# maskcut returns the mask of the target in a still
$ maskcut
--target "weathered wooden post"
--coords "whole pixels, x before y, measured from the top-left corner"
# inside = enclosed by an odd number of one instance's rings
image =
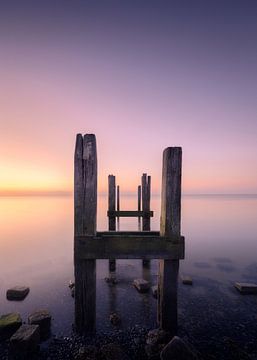
[[[143,231],[150,231],[150,204],[151,184],[151,176],[146,176],[148,175],[144,173],[142,176],[142,202],[143,218],[142,222],[143,224]],[[148,266],[150,265],[150,261],[145,259],[143,259],[143,266],[149,267]]]
[[[117,187],[117,211],[120,211],[120,188],[118,184]]]
[[[74,163],[75,163],[74,170],[74,236],[75,234],[74,247],[75,291],[75,322],[76,330],[80,333],[91,332],[95,331],[96,303],[96,259],[83,259],[79,257],[78,245],[76,236],[92,236],[96,234],[97,195],[97,155],[95,134],[86,134],[83,139],[82,134],[78,134],[76,140]]]
[[[160,236],[172,237],[172,242],[177,243],[180,241],[181,211],[181,178],[182,156],[182,151],[181,147],[169,147],[164,150],[163,155],[162,184]],[[177,332],[177,292],[178,282],[179,260],[160,260],[159,265],[158,300],[158,317],[160,328],[170,332],[174,336]]]
[[[138,212],[142,211],[141,210],[141,185],[138,185]],[[138,216],[138,231],[141,231],[141,218],[142,217]]]
[[[108,210],[111,212],[115,212],[116,196],[116,191],[115,176],[111,175],[109,175],[108,178]],[[115,231],[116,229],[116,219],[115,215],[111,216],[109,214],[109,231]],[[109,262],[109,271],[115,271],[116,269],[116,263],[115,259],[110,259]]]

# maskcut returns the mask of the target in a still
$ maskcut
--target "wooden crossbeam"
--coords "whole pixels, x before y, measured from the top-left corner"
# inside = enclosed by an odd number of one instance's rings
[[[119,232],[108,234],[105,232],[97,232],[97,236],[75,236],[75,257],[81,259],[107,259],[111,258],[122,259],[171,259],[171,260],[184,258],[184,237],[174,238],[164,237],[148,232],[140,233],[131,235],[131,232],[119,234]]]
[[[153,211],[109,211],[111,210],[107,211],[107,215],[109,218],[120,217],[146,217],[148,218],[153,217]]]

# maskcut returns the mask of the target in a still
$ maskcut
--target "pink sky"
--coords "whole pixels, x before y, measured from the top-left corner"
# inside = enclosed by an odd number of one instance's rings
[[[107,191],[107,174],[115,174],[123,191],[136,191],[143,171],[152,175],[153,191],[160,192],[162,150],[168,146],[183,146],[183,192],[188,193],[257,193],[257,113],[256,94],[257,54],[253,43],[252,28],[245,26],[244,20],[233,22],[233,17],[226,19],[230,26],[217,26],[219,19],[214,17],[200,27],[201,17],[188,19],[188,14],[179,13],[180,21],[173,23],[160,12],[154,13],[143,10],[136,17],[132,9],[118,8],[119,16],[116,20],[109,11],[90,8],[88,22],[75,8],[73,14],[63,11],[49,18],[47,9],[32,21],[26,21],[26,12],[14,14],[7,7],[0,28],[0,78],[0,194],[9,191],[70,191],[73,187],[73,157],[76,133],[95,133],[98,147],[99,191]]]

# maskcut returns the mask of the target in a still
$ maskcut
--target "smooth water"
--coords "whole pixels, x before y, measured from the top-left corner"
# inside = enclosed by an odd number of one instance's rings
[[[47,308],[53,313],[53,334],[69,334],[72,328],[74,307],[74,300],[70,294],[68,283],[73,277],[73,200],[72,196],[55,197],[51,196],[37,197],[0,197],[0,314],[19,310],[25,322],[30,311],[41,308]],[[224,304],[233,305],[241,296],[233,287],[233,281],[257,281],[257,196],[184,196],[182,200],[182,232],[186,240],[186,258],[180,262],[180,272],[192,276],[195,284],[191,287],[179,285],[179,313],[182,317],[190,303],[212,304],[212,283],[217,287]],[[156,300],[149,294],[139,294],[131,285],[134,278],[141,277],[151,280],[152,284],[156,284],[158,263],[152,260],[150,270],[143,269],[141,260],[121,260],[117,262],[117,272],[118,284],[112,287],[103,280],[108,274],[108,261],[102,260],[97,262],[97,328],[107,330],[112,326],[109,322],[110,311],[116,311],[121,315],[123,327],[139,324],[151,327],[156,326]],[[6,301],[6,289],[16,285],[28,285],[31,290],[26,299],[21,302]],[[107,196],[99,196],[98,211],[98,230],[107,230]],[[152,196],[151,208],[154,212],[151,230],[159,230],[160,198]],[[121,210],[135,210],[137,206],[137,196],[122,196],[121,201]],[[120,222],[120,230],[138,230],[137,219],[123,218]],[[252,304],[256,307],[256,299]]]

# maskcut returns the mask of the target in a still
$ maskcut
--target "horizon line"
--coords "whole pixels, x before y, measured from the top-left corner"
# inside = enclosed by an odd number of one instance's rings
[[[74,192],[70,190],[49,190],[24,190],[26,191],[20,190],[15,190],[1,191],[0,189],[0,197],[4,197],[27,196],[72,196]],[[219,193],[213,192],[199,193],[182,192],[181,196],[257,196],[257,193],[241,193],[243,192],[238,193],[232,192],[234,193]],[[125,191],[124,190],[123,195],[128,196],[137,196],[137,192],[133,191]],[[98,195],[103,196],[107,196],[108,192],[104,191],[100,191],[99,190]],[[151,195],[155,197],[157,196],[161,197],[161,192],[153,192]]]

